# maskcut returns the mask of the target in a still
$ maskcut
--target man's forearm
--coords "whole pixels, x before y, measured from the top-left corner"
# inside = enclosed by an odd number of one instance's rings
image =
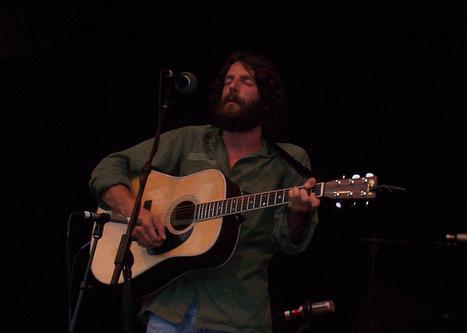
[[[107,189],[103,192],[101,196],[103,201],[117,213],[127,216],[131,214],[135,201],[129,189],[125,185],[119,184],[111,187]]]
[[[309,222],[310,212],[300,212],[289,209],[288,214],[288,223],[290,230],[289,236],[290,240],[293,244],[297,244],[301,242],[303,238],[303,235],[307,227]]]

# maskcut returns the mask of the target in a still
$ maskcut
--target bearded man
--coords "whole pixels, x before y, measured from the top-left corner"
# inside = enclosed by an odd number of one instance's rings
[[[209,269],[191,269],[144,299],[140,313],[145,322],[147,333],[164,332],[234,332],[250,333],[272,332],[272,325],[268,284],[268,264],[277,250],[292,255],[307,248],[317,224],[317,209],[320,200],[309,191],[315,184],[315,178],[305,179],[284,160],[268,139],[284,108],[284,92],[282,80],[277,68],[267,57],[251,52],[236,52],[228,57],[221,69],[211,95],[214,125],[189,126],[169,131],[161,135],[158,151],[151,164],[152,170],[178,177],[188,176],[212,169],[218,170],[241,190],[242,195],[249,195],[250,201],[218,204],[194,211],[194,220],[207,220],[211,213],[221,212],[222,217],[241,210],[243,219],[232,252],[221,264]],[[125,150],[108,155],[94,169],[89,184],[100,205],[122,215],[129,216],[135,203],[130,181],[141,173],[154,140],[150,139]],[[134,240],[141,247],[160,254],[176,231],[170,224],[170,219],[163,220],[149,208],[145,206],[138,215],[143,224],[135,227],[132,235]],[[304,149],[290,143],[277,143],[280,147],[305,167],[310,167],[309,158]],[[282,196],[275,193],[276,189],[287,189],[284,196],[288,196],[287,205],[275,205]],[[187,227],[187,238],[194,236],[198,225]],[[263,209],[249,209],[257,204],[267,206]],[[224,240],[213,247],[222,249]],[[174,252],[178,249],[174,245],[166,252]],[[195,206],[199,204],[195,196],[191,200]],[[227,221],[225,216],[223,223],[241,223],[237,221]],[[264,193],[259,199],[251,194]],[[153,207],[159,204],[153,201]]]

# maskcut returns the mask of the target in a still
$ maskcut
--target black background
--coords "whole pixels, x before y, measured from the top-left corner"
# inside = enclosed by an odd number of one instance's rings
[[[87,2],[16,1],[14,6],[3,5],[0,53],[2,78],[5,84],[2,93],[5,191],[4,210],[14,214],[4,222],[5,259],[5,298],[16,332],[33,330],[66,331],[67,295],[65,248],[67,218],[75,210],[95,210],[96,204],[86,185],[91,171],[103,156],[147,139],[155,132],[159,70],[163,67],[196,73],[200,84],[195,96],[180,96],[163,123],[164,130],[208,122],[206,95],[223,59],[234,50],[251,49],[265,54],[279,65],[285,81],[290,108],[282,139],[302,146],[309,152],[314,171],[322,181],[369,172],[379,176],[379,183],[405,187],[406,192],[380,193],[369,207],[337,210],[331,201],[322,200],[321,222],[309,250],[293,258],[278,254],[272,263],[270,287],[273,315],[307,301],[335,300],[336,313],[312,322],[315,332],[355,332],[366,323],[364,305],[369,303],[385,332],[419,331],[460,332],[465,324],[467,276],[465,246],[446,246],[439,243],[446,233],[467,232],[467,218],[464,188],[467,183],[464,117],[465,107],[466,7],[454,2],[368,1],[282,2],[246,1],[202,3],[186,1],[120,4]],[[86,294],[78,326],[80,331],[117,331],[121,323],[120,299],[93,289]],[[90,238],[90,226],[84,222],[72,220],[69,244],[73,253]],[[373,279],[368,277],[369,238],[377,239],[376,272]],[[73,300],[86,258],[82,255],[75,274]],[[298,321],[282,326],[282,332],[297,330],[305,321]]]

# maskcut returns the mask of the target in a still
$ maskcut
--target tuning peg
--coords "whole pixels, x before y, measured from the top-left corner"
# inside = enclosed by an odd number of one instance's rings
[[[343,207],[342,208],[342,203],[339,201],[338,200],[335,204],[335,205],[337,208],[342,209]]]
[[[365,202],[365,208],[368,208],[370,203],[368,200],[366,201]]]
[[[365,177],[372,177],[375,175],[372,173],[366,173]]]
[[[354,174],[352,177],[352,179],[359,179],[360,177],[360,175],[358,174]]]

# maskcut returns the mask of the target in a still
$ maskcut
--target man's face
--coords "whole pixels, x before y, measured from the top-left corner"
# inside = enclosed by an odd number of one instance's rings
[[[240,62],[236,62],[232,64],[225,77],[223,90],[222,97],[227,105],[232,104],[239,104],[235,101],[240,101],[242,104],[256,102],[259,98],[259,94],[255,79],[253,77]],[[233,96],[235,98],[230,98]]]
[[[261,124],[264,115],[260,106],[260,97],[257,85],[255,80],[251,73],[239,62],[235,62],[229,69],[225,76],[221,99],[218,104],[214,112],[215,120],[218,126],[224,129],[232,131],[248,131]]]

